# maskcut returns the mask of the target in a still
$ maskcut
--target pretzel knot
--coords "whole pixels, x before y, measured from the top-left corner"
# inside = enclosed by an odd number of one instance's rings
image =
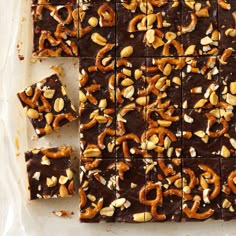
[[[153,217],[160,221],[162,221],[166,219],[166,215],[164,214],[159,214],[157,213],[157,209],[158,205],[162,205],[163,201],[163,199],[161,185],[160,183],[154,183],[151,181],[149,181],[140,189],[139,194],[139,201],[143,204],[151,207],[151,213]],[[152,190],[156,190],[156,195],[155,199],[149,200],[147,198],[148,193]]]
[[[236,170],[234,171],[232,171],[228,177],[227,181],[230,188],[235,195],[236,193],[236,186],[235,182],[236,176]]]

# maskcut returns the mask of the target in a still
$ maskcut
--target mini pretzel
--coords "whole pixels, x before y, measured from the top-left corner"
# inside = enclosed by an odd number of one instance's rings
[[[119,110],[119,114],[123,117],[124,116],[129,112],[134,110],[136,108],[136,104],[134,103],[130,103],[124,106]]]
[[[47,40],[52,46],[56,46],[60,44],[61,42],[61,41],[54,38],[51,34],[51,32],[43,30],[42,29],[41,34],[39,38],[39,47],[38,45],[39,51],[40,51],[44,49],[45,49],[45,41]]]
[[[89,93],[93,93],[99,90],[100,90],[100,85],[98,84],[93,84],[87,87],[85,87],[85,90]]]
[[[70,147],[59,147],[57,151],[55,152],[56,151],[51,151],[47,149],[43,150],[41,150],[42,153],[49,158],[56,159],[63,158],[67,157],[68,158],[70,154],[71,150]]]
[[[192,13],[191,14],[191,22],[188,24],[190,25],[184,26],[181,27],[181,32],[184,34],[194,31],[198,21],[196,14]]]
[[[80,187],[79,190],[80,204],[79,205],[80,209],[84,207],[85,206],[87,202],[87,198],[85,193],[83,189],[83,188]]]
[[[81,22],[79,22],[79,28],[78,26],[79,30],[79,37],[82,38],[87,34],[92,31],[93,27],[91,26],[85,26],[87,27],[83,28]]]
[[[116,164],[116,168],[118,171],[119,178],[122,180],[124,180],[124,173],[130,169],[129,165],[128,165],[124,162],[122,161],[120,161]]]
[[[128,10],[133,11],[137,10],[136,9],[138,4],[137,0],[131,0],[129,4],[125,2],[121,4]]]
[[[193,189],[197,183],[197,179],[194,172],[189,168],[185,168],[184,167],[183,172],[188,175],[190,180],[189,181],[188,187],[191,189]]]
[[[158,205],[162,205],[163,201],[163,199],[161,187],[159,183],[153,183],[152,181],[148,181],[147,184],[142,187],[139,192],[139,201],[143,204],[151,207],[151,213],[153,217],[160,221],[162,221],[166,219],[166,215],[164,214],[159,214],[157,213],[157,209]],[[147,198],[148,193],[155,188],[156,190],[156,195],[155,199],[149,200]]]
[[[99,23],[101,27],[111,27],[115,25],[115,13],[113,9],[107,4],[104,4],[99,7],[98,11],[97,11],[100,18]]]
[[[175,175],[175,173],[174,169],[169,167],[170,166],[166,166],[164,160],[162,159],[158,159],[157,161],[160,168],[164,174],[165,176],[174,175]]]
[[[162,14],[163,13],[159,12],[156,14],[157,20],[157,28],[160,29],[163,27],[163,19]]]
[[[183,210],[185,214],[186,214],[188,218],[193,219],[203,220],[208,218],[213,215],[214,211],[213,209],[209,209],[206,211],[202,213],[197,213],[198,209],[199,209],[200,203],[197,199],[196,202],[195,200],[191,209],[186,205],[188,204],[184,204],[183,206]]]
[[[55,50],[49,49],[45,49],[40,51],[40,52],[33,54],[36,55],[40,57],[46,56],[47,57],[49,56],[53,57],[57,57],[61,55],[62,51],[62,50],[63,49],[59,48]]]
[[[131,153],[133,154],[140,155],[144,158],[151,158],[152,156],[146,151],[148,150],[141,150],[135,147],[132,147],[130,150]]]
[[[104,140],[106,136],[106,135],[115,136],[115,132],[116,134],[115,130],[109,128],[105,128],[103,132],[100,134],[99,135],[97,139],[98,141],[98,147],[99,145],[100,149],[104,149],[106,146],[104,144]]]
[[[228,0],[218,0],[218,4],[222,9],[229,10],[231,9],[231,4],[226,1]]]
[[[117,121],[117,126],[116,135],[119,136],[123,136],[126,132],[125,127],[123,122],[119,121]]]
[[[223,53],[219,59],[220,63],[224,65],[228,63],[227,61],[228,59],[232,54],[235,50],[232,48],[229,48],[225,49]]]
[[[124,156],[124,158],[130,158],[131,157],[129,151],[129,149],[127,141],[123,141],[122,144],[122,149]]]
[[[236,170],[235,170],[231,172],[227,179],[228,184],[233,193],[236,195],[236,185],[234,181],[234,180],[236,177]]]
[[[170,184],[171,184],[178,179],[181,178],[181,173],[180,172],[176,174],[166,178],[166,179],[169,185]]]
[[[68,186],[68,188],[67,188],[70,195],[74,195],[75,193],[74,186],[74,182],[75,181],[71,180]]]
[[[96,106],[98,104],[98,100],[91,94],[90,93],[86,95],[88,101],[92,104]]]
[[[49,112],[51,109],[51,105],[50,104],[45,97],[41,95],[40,98],[41,102],[42,100],[43,105],[39,106],[38,107],[38,111],[40,112],[44,112],[42,111],[47,112]]]
[[[134,17],[133,18],[129,23],[128,30],[129,33],[132,33],[137,31],[137,27],[136,27],[138,23],[139,22],[145,17],[147,16],[144,14],[140,14],[138,15],[137,15]]]
[[[170,56],[170,47],[171,45],[176,49],[177,53],[179,56],[184,55],[184,51],[183,47],[179,41],[175,40],[172,40],[168,41],[168,42],[164,44],[162,54],[164,56]]]
[[[90,120],[88,123],[84,123],[80,125],[80,129],[81,131],[90,129],[96,125],[97,124],[97,120],[95,119]]]
[[[34,108],[38,105],[36,104],[41,94],[41,90],[37,88],[36,87],[34,94],[32,98],[27,97],[24,91],[18,94],[18,95],[20,98],[22,102],[23,102],[32,108]]]
[[[54,118],[55,116],[53,123],[53,127],[55,130],[59,128],[60,128],[60,124],[59,123],[63,120],[65,119],[69,121],[70,122],[76,119],[76,117],[75,117],[70,113],[62,113],[64,114],[55,115]]]
[[[120,145],[120,144],[126,140],[132,140],[136,142],[136,143],[140,143],[140,139],[139,138],[136,134],[130,133],[128,134],[126,134],[122,136],[117,138],[116,140],[116,144]]]
[[[178,189],[174,189],[172,188],[167,190],[166,189],[163,193],[164,198],[165,197],[174,195],[180,197],[182,197],[182,191]]]
[[[85,166],[85,170],[88,170],[86,171],[94,169],[98,167],[102,160],[100,159],[95,159],[90,163],[86,163]],[[82,157],[81,160],[83,159]]]
[[[215,172],[215,171],[206,165],[202,164],[199,164],[198,166],[199,168],[207,173],[207,172],[211,174],[211,179],[206,179],[206,182],[210,184],[213,184],[214,186],[214,188],[209,197],[210,201],[211,200],[215,198],[219,195],[221,186],[220,185],[220,178]]]
[[[213,126],[217,121],[217,120],[212,114],[208,113],[205,114],[208,119],[208,127],[207,132],[210,137],[215,138],[219,137],[223,135],[228,132],[229,127],[228,122],[223,118],[220,119],[220,122],[222,125],[223,126],[221,130],[218,130],[214,132],[209,130],[212,128],[210,127],[214,127]]]
[[[148,0],[151,5],[155,6],[160,7],[168,3],[168,0]]]
[[[102,61],[102,60],[107,52],[111,51],[115,45],[116,44],[106,44],[103,48],[98,51],[96,58],[96,67],[103,73],[108,72],[113,70],[115,65],[114,61],[110,62],[111,63],[106,66],[103,66]]]
[[[94,206],[94,208],[89,207],[85,209],[85,212],[81,212],[80,215],[80,219],[92,219],[99,213],[103,206],[103,202],[104,202],[103,198],[101,198],[97,201],[99,202]]]
[[[116,66],[119,67],[123,66],[128,67],[132,66],[131,65],[131,64],[128,60],[124,58],[119,58],[121,59],[117,59],[116,62]]]

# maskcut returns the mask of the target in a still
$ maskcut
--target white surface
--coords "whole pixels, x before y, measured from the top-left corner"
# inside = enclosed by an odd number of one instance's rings
[[[56,134],[51,135],[38,141],[32,141],[33,130],[24,116],[23,111],[16,97],[16,92],[54,72],[49,69],[50,65],[62,64],[66,72],[67,77],[62,79],[63,84],[68,85],[68,94],[73,97],[74,104],[77,102],[76,91],[78,90],[77,79],[77,65],[76,60],[49,60],[33,64],[30,59],[31,49],[31,32],[30,9],[30,0],[10,0],[6,1],[0,0],[0,7],[0,74],[0,168],[0,235],[7,236],[47,236],[52,234],[57,236],[64,235],[92,235],[96,236],[117,235],[137,235],[194,236],[208,235],[223,236],[236,236],[236,222],[227,223],[220,221],[215,221],[200,223],[179,223],[119,224],[79,224],[77,214],[78,202],[77,197],[63,200],[31,201],[27,200],[27,189],[24,159],[23,153],[28,149],[37,146],[48,145],[71,144],[78,149],[78,139],[77,126],[75,123],[62,129]],[[75,212],[75,214],[71,219],[60,218],[53,215],[52,211],[62,209]],[[20,149],[16,150],[15,139],[19,140]],[[18,58],[18,53],[24,56],[26,60],[20,61]],[[17,52],[17,44],[22,42],[20,48],[20,52]],[[57,136],[63,134],[63,138]]]

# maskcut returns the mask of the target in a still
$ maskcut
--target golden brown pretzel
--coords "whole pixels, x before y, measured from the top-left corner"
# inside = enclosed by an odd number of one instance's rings
[[[111,27],[115,25],[115,13],[113,9],[107,4],[104,4],[99,7],[98,11],[97,11],[100,18],[99,23],[101,27]]]
[[[55,152],[56,151],[51,151],[47,149],[43,150],[41,150],[42,153],[49,158],[55,159],[68,157],[70,156],[71,148],[69,147],[59,147],[57,151]]]
[[[236,187],[235,180],[234,180],[236,177],[236,170],[235,170],[233,171],[229,174],[229,175],[227,179],[227,182],[230,188],[235,195],[236,195]]]

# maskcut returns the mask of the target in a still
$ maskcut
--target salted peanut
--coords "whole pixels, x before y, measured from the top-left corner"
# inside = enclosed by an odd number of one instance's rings
[[[113,206],[117,208],[121,207],[122,206],[123,206],[126,201],[126,198],[119,198],[115,200],[110,204]]]
[[[102,154],[101,153],[100,149],[95,147],[90,147],[92,148],[87,148],[83,153],[84,157],[98,157]]]
[[[193,123],[194,121],[194,119],[186,114],[184,114],[184,121],[188,123]]]
[[[207,103],[207,99],[200,99],[194,106],[195,110],[197,108],[201,108],[202,107]]]
[[[113,142],[109,142],[107,146],[108,152],[111,152],[109,153],[113,152],[115,145],[115,143]]]
[[[32,177],[34,179],[38,181],[39,181],[40,175],[41,175],[40,172],[35,172]]]
[[[48,113],[45,115],[45,119],[47,123],[47,124],[51,124],[53,120],[53,118],[54,118],[52,113]]]
[[[129,77],[131,77],[132,73],[133,72],[129,69],[125,68],[123,68],[122,73]]]
[[[101,115],[99,115],[95,117],[95,119],[99,124],[103,124],[107,122],[107,118]]]
[[[92,41],[97,44],[101,46],[105,46],[107,42],[107,40],[102,36],[98,33],[97,34],[96,32],[92,34],[91,37]]]
[[[226,102],[233,106],[236,106],[236,96],[232,95],[229,93],[227,93],[226,98]]]
[[[229,140],[234,149],[236,149],[236,140],[234,138],[230,138],[230,140]]]
[[[196,16],[201,17],[209,17],[209,14],[208,7],[203,7],[205,8],[200,9],[197,11],[196,12]]]
[[[200,139],[205,143],[208,143],[209,137],[210,136],[206,135]]]
[[[200,42],[202,46],[203,45],[208,45],[214,42],[212,40],[209,36],[205,36],[207,37],[202,38]]]
[[[176,39],[177,36],[176,33],[172,32],[166,32],[165,36],[166,40],[172,40]]]
[[[42,165],[46,165],[49,166],[51,164],[50,161],[47,157],[47,156],[44,155],[41,159],[41,163]]]
[[[226,36],[235,37],[236,35],[236,29],[235,29],[230,28],[226,30],[225,33]]]
[[[91,194],[87,194],[87,197],[90,201],[95,202],[96,201],[96,197],[95,196]]]
[[[157,120],[157,122],[160,126],[167,127],[171,126],[172,122],[173,121],[161,120]]]
[[[88,21],[88,24],[93,27],[96,27],[98,24],[98,19],[95,17],[90,17]]]
[[[218,5],[222,8],[226,10],[230,10],[231,8],[231,4],[226,1],[228,0],[218,0]]]
[[[101,99],[98,106],[101,110],[104,110],[107,106],[107,100],[105,99]]]
[[[135,91],[134,86],[130,85],[132,86],[129,86],[124,89],[123,96],[128,99],[132,97]]]
[[[235,212],[234,207],[231,205],[229,208],[230,213],[231,212]]]
[[[213,105],[217,105],[219,100],[218,95],[214,92],[212,92],[210,96],[210,100],[209,98],[211,104]]]
[[[62,98],[57,98],[54,103],[54,110],[57,112],[59,112],[63,110],[64,106],[64,99]]]
[[[68,197],[69,195],[68,191],[65,185],[60,185],[59,191],[60,197],[64,198],[62,197]]]
[[[212,33],[211,38],[213,41],[218,41],[220,38],[220,32],[218,30],[214,30]]]
[[[203,192],[203,199],[204,203],[209,204],[210,204],[209,194],[211,190],[212,189],[206,188],[208,189],[204,189]]]
[[[224,199],[223,203],[222,204],[222,208],[226,209],[230,207],[232,204],[228,199]]]
[[[146,36],[147,42],[150,44],[154,43],[155,39],[155,33],[154,29],[149,29],[148,31],[147,29]]]
[[[125,57],[130,57],[133,53],[134,50],[132,46],[128,46],[124,48],[123,48],[120,53],[120,57],[124,58]]]
[[[193,1],[185,0],[185,5],[189,7],[190,9],[194,10],[195,5],[195,1]]]
[[[201,94],[202,92],[202,87],[200,86],[196,87],[195,87],[190,90],[191,93],[197,94]]]
[[[166,64],[165,68],[164,66],[163,74],[167,76],[171,74],[172,68],[171,64],[167,63],[169,64]]]
[[[236,94],[236,82],[231,82],[230,85],[230,91],[232,94]]]
[[[90,114],[89,118],[92,119],[96,118],[95,117],[99,115],[99,110],[97,109],[95,110],[91,113]]]
[[[192,55],[194,53],[196,46],[197,45],[190,45],[186,50],[184,54],[185,56],[190,55]]]
[[[141,78],[143,73],[140,69],[136,69],[134,73],[134,76],[136,80],[140,79]]]
[[[180,86],[181,85],[181,81],[180,77],[175,76],[174,78],[173,76],[172,82],[173,82],[178,85]]]
[[[127,78],[123,80],[122,79],[121,85],[125,87],[132,85],[134,83],[132,79]]]
[[[139,97],[136,99],[136,103],[142,106],[143,106],[147,105],[149,101],[149,97],[141,96],[143,97]]]
[[[140,9],[142,13],[147,14],[147,4],[145,2],[141,2],[139,6]],[[136,9],[137,2],[135,1],[133,1],[134,4],[133,4]],[[132,0],[131,3],[132,4]]]
[[[164,149],[168,149],[170,147],[171,143],[171,140],[167,135],[164,140]]]
[[[220,151],[221,156],[225,158],[229,158],[230,156],[230,152],[228,148],[224,145],[223,145],[221,149],[221,153]]]
[[[196,151],[194,147],[190,147],[189,152],[191,157],[196,157]]]
[[[183,188],[183,192],[187,194],[190,194],[191,192],[191,188],[188,186],[184,186]]]
[[[44,91],[44,96],[45,98],[52,99],[55,93],[55,90],[53,89],[46,89],[48,90]]]
[[[178,189],[182,188],[182,179],[180,178],[181,179],[177,179],[174,183],[175,187],[180,188]]]
[[[49,187],[53,187],[56,186],[57,182],[57,178],[54,176],[50,177],[52,178],[47,177],[46,181],[46,185]]]
[[[66,174],[69,180],[71,180],[73,177],[73,173],[71,169],[69,168],[67,169],[66,170]]]
[[[68,180],[69,180],[67,176],[60,175],[62,176],[59,177],[59,181],[57,181],[61,184],[66,184]]]
[[[202,130],[198,130],[200,131],[196,131],[194,134],[199,137],[202,138],[206,135],[204,131]]]
[[[150,212],[140,212],[142,213],[137,213],[133,214],[133,221],[138,222],[146,222],[151,220],[152,218],[152,216]]]
[[[33,95],[33,91],[32,87],[28,87],[25,91],[25,94],[28,96],[32,96]]]
[[[100,215],[109,217],[113,216],[114,212],[115,212],[115,208],[111,206],[107,207],[105,207],[100,210]]]
[[[157,19],[156,14],[150,14],[148,15],[147,16],[147,25],[148,27],[153,25],[153,24],[156,20]]]
[[[32,119],[36,119],[39,118],[39,112],[37,110],[30,108],[27,110],[27,116]]]
[[[201,9],[202,5],[201,3],[196,3],[194,7],[195,9],[195,11],[199,11]]]
[[[186,109],[188,108],[188,104],[187,100],[185,100],[182,105],[183,108]]]

